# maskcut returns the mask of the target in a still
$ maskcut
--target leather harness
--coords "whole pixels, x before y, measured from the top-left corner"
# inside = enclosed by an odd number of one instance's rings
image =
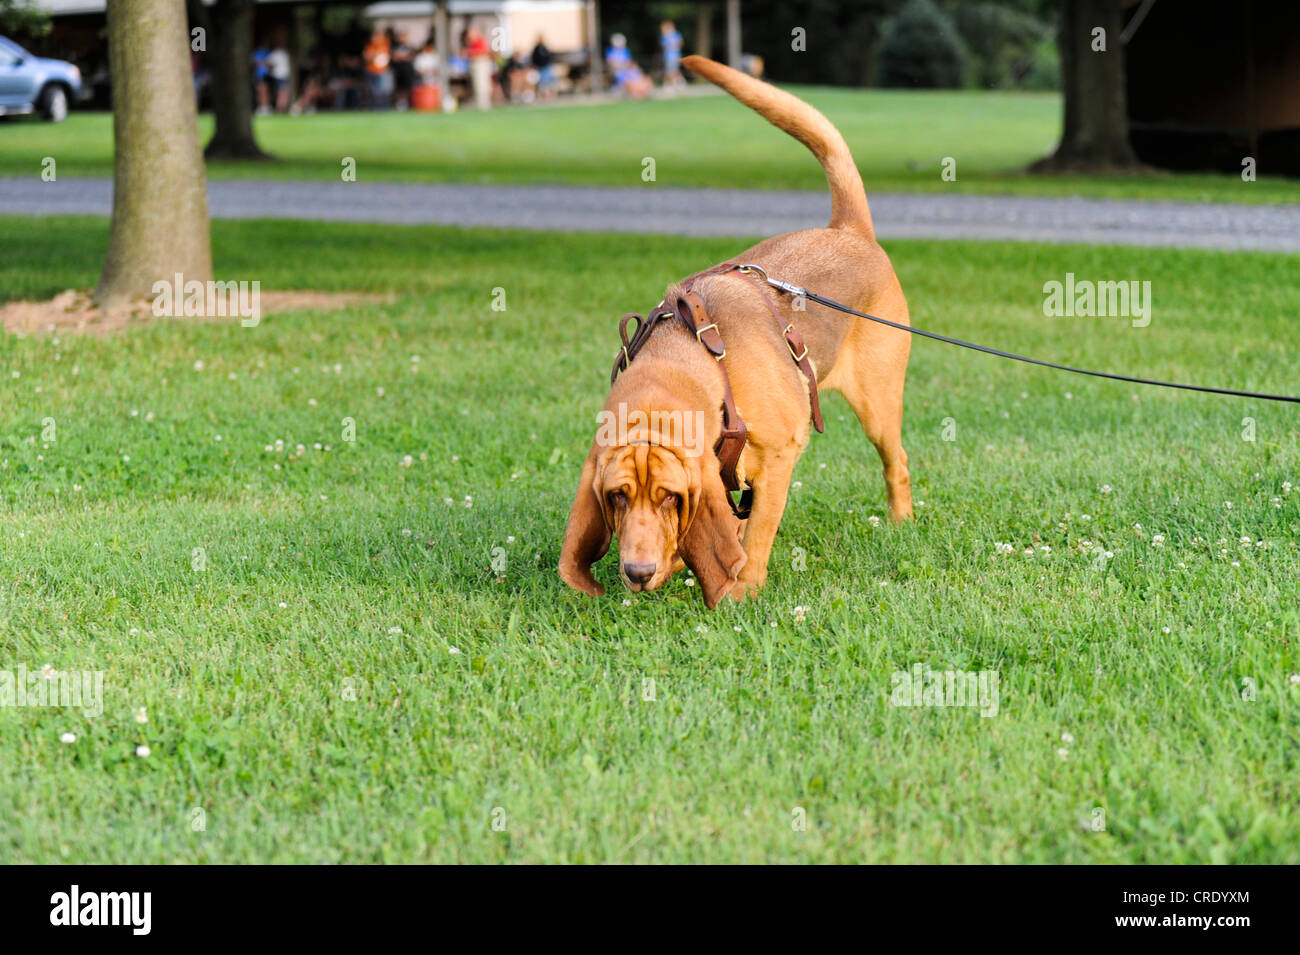
[[[687,328],[717,361],[723,380],[722,429],[714,450],[731,509],[742,520],[749,516],[752,503],[752,487],[742,487],[737,470],[748,436],[748,429],[737,411],[729,378],[723,361],[726,349],[716,324],[710,321],[703,299],[692,289],[699,279],[716,275],[731,274],[759,281],[746,268],[734,263],[724,263],[689,277],[680,284],[684,292],[672,302],[662,301],[650,314],[648,319],[636,313],[629,313],[621,319],[619,328],[622,347],[616,356],[610,379],[612,385],[620,373],[626,370],[662,320],[674,319]],[[763,284],[757,284],[760,294],[782,333],[792,357],[808,384],[812,424],[820,434],[825,430],[819,404],[817,382],[803,338],[792,323],[786,323]],[[741,491],[740,501],[736,501],[730,496],[733,491]],[[629,338],[628,322],[637,322]]]

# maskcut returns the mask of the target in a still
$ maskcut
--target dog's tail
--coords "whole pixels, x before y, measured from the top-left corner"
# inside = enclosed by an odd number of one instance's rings
[[[792,95],[758,79],[702,56],[692,55],[682,59],[682,65],[725,90],[742,103],[762,115],[770,122],[802,142],[815,156],[824,168],[832,198],[832,216],[829,224],[831,228],[851,229],[870,236],[874,234],[872,219],[862,180],[842,135],[820,112]]]

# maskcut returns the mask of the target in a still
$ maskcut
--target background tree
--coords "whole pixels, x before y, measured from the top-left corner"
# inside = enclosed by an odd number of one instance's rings
[[[111,80],[114,92],[114,196],[109,245],[94,301],[103,308],[151,297],[153,284],[181,273],[185,280],[209,281],[212,273],[205,169],[199,147],[196,107],[191,78],[189,36],[184,0],[107,0],[107,26]]]
[[[1137,168],[1139,163],[1129,141],[1123,44],[1121,39],[1124,23],[1123,0],[1061,0],[1058,42],[1060,51],[1064,102],[1064,125],[1062,138],[1055,153],[1031,166],[1031,171],[1042,172],[1070,171],[1093,172]],[[1096,48],[1104,41],[1104,50]]]
[[[0,32],[7,36],[39,36],[48,32],[50,25],[48,14],[37,8],[32,0],[0,0]]]
[[[271,159],[257,144],[253,128],[253,108],[251,84],[252,36],[254,0],[217,0],[211,8],[205,9],[201,3],[193,3],[195,22],[207,30],[208,60],[212,74],[211,102],[215,131],[204,151],[206,158]]]

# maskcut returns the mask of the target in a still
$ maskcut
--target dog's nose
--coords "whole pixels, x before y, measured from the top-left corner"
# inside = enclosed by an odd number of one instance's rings
[[[624,563],[623,568],[625,574],[630,581],[644,585],[648,583],[654,575],[657,568],[657,564],[651,563]]]

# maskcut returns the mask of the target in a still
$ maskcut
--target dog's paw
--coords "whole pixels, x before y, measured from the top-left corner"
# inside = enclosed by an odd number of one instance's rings
[[[727,597],[733,601],[740,602],[748,598],[756,598],[762,586],[761,583],[754,581],[738,580],[727,594]]]

